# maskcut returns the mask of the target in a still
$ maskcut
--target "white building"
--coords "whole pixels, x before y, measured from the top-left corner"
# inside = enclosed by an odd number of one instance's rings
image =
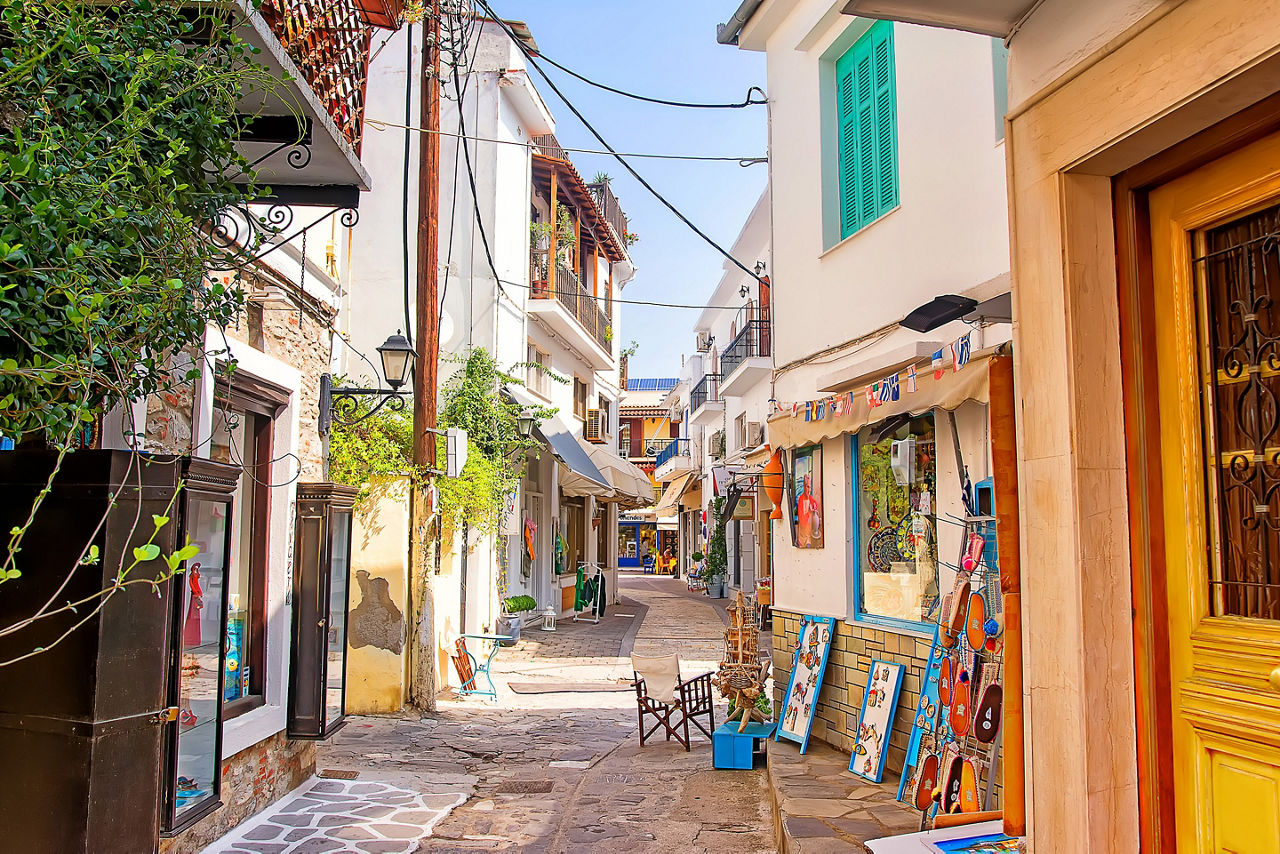
[[[636,502],[635,473],[610,450],[617,419],[620,312],[616,300],[635,272],[626,248],[626,218],[607,183],[586,184],[554,137],[555,122],[529,77],[521,50],[498,23],[489,20],[475,33],[474,62],[456,76],[447,70],[442,85],[439,267],[441,384],[466,354],[479,347],[492,354],[500,368],[526,381],[507,391],[522,406],[555,407],[559,412],[538,427],[549,452],[531,456],[527,474],[500,539],[472,536],[464,549],[458,535],[435,586],[436,632],[442,650],[460,633],[493,629],[504,596],[526,594],[562,614],[572,609],[572,583],[578,563],[607,567],[611,591],[616,589],[616,558],[608,546],[616,541],[617,504]],[[365,200],[356,232],[354,274],[360,298],[347,306],[353,347],[367,354],[413,315],[419,134],[398,128],[418,123],[420,28],[398,31],[377,55],[371,68],[367,113],[370,128],[363,151],[379,189]],[[362,374],[362,360],[352,354],[346,361],[351,376]],[[565,226],[554,229],[552,214],[553,203],[565,212]],[[524,545],[524,522],[531,522],[532,561]]]
[[[890,773],[901,770],[938,608],[952,586],[967,517],[957,458],[975,484],[990,476],[986,380],[991,349],[1009,340],[1009,253],[1002,126],[1005,98],[1003,47],[990,37],[851,17],[832,0],[765,0],[736,33],[739,47],[767,53],[772,203],[773,410],[767,440],[786,454],[788,521],[774,526],[774,628],[776,649],[787,649],[800,615],[834,616],[845,643],[832,649],[827,692],[820,701],[811,736],[851,749],[869,657],[899,661],[907,667],[897,719],[887,749]],[[911,312],[942,295],[957,295],[962,308],[920,333],[899,325]],[[885,538],[904,525],[925,544],[910,555]],[[950,346],[959,339],[972,358],[954,370]],[[894,473],[889,466],[894,448],[911,462]],[[774,681],[786,688],[785,671]]]
[[[708,510],[715,495],[711,471],[718,466],[748,480],[768,457],[766,425],[770,413],[772,362],[771,294],[767,279],[771,261],[771,233],[769,192],[767,188],[756,202],[729,254],[759,272],[760,280],[726,259],[722,276],[694,325],[695,348],[684,360],[681,382],[665,400],[681,424],[681,435],[688,443],[662,460],[654,476],[675,485],[666,512],[676,513],[681,502],[698,508],[680,513],[682,547],[701,535],[701,511]],[[752,484],[726,529],[728,560],[726,583],[729,590],[753,591],[758,577],[768,577],[771,558],[768,518],[772,505]],[[690,545],[681,556],[682,562],[702,545]]]

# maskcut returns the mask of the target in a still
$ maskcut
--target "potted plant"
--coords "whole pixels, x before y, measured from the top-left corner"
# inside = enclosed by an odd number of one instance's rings
[[[704,576],[707,582],[708,595],[712,598],[725,598],[725,580],[727,572],[727,542],[723,515],[725,498],[719,497],[714,499],[712,511],[713,515],[712,533],[708,546],[708,554]]]
[[[501,642],[507,646],[513,645],[519,640],[522,626],[526,619],[531,619],[536,609],[536,601],[532,596],[520,595],[506,598],[503,602],[503,612],[497,620],[497,634],[509,636],[511,640]]]

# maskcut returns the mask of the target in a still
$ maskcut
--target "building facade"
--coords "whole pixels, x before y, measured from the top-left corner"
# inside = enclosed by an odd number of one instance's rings
[[[448,656],[459,634],[493,629],[509,596],[532,595],[540,612],[571,613],[577,566],[599,567],[615,591],[618,505],[639,502],[638,474],[612,452],[618,430],[620,305],[616,301],[636,271],[627,252],[627,219],[607,182],[586,183],[554,136],[555,121],[529,78],[522,50],[503,25],[488,20],[479,25],[442,85],[439,266],[441,385],[476,348],[490,353],[500,370],[516,378],[504,392],[523,408],[555,411],[537,427],[544,448],[528,457],[526,474],[498,533],[448,532],[439,574],[433,578],[434,650],[441,687],[458,683]],[[390,126],[414,124],[421,77],[403,58],[420,54],[421,29],[408,27],[394,35],[371,64],[367,124],[367,160],[380,189],[367,199],[355,235],[354,279],[362,296],[345,307],[352,346],[344,361],[352,377],[368,371],[358,353],[368,353],[412,315],[416,260],[402,251],[403,234],[417,208],[419,134]],[[420,617],[425,603],[408,601],[396,605]],[[388,584],[406,593],[412,588],[388,577]],[[395,656],[409,655],[410,639]]]
[[[1216,850],[1268,851],[1280,846],[1280,831],[1255,817],[1276,815],[1280,745],[1274,737],[1280,708],[1271,674],[1280,653],[1273,599],[1275,531],[1271,455],[1275,423],[1266,404],[1274,382],[1258,332],[1274,328],[1277,92],[1280,9],[1274,3],[1135,0],[1131,2],[948,3],[857,0],[857,12],[996,35],[1010,45],[1009,104],[1005,121],[1011,211],[1018,380],[1024,392],[1018,411],[1024,661],[1027,817],[1033,848],[1051,851],[1067,838],[1092,851]]]
[[[992,478],[988,367],[1010,340],[1008,243],[1003,137],[1004,53],[990,37],[851,17],[839,2],[759,3],[737,38],[740,48],[766,52],[770,101],[771,266],[769,311],[772,366],[766,441],[784,455],[786,510],[772,528],[775,695],[780,707],[786,694],[799,621],[805,615],[836,618],[827,675],[818,699],[810,737],[852,750],[872,660],[903,664],[902,694],[883,747],[890,776],[903,771],[939,613],[948,608],[965,543],[976,529],[975,488]],[[964,311],[936,311],[935,299],[945,296]],[[909,319],[919,308],[929,317],[922,325]]]

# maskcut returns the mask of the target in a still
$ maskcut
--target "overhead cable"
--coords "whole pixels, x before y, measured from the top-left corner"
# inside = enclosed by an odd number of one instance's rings
[[[697,226],[638,173],[634,167],[608,143],[596,129],[564,94],[538,63],[533,53],[504,20],[500,18],[486,0],[477,0],[505,30],[525,56],[528,62],[547,83],[565,105],[592,134],[637,181],[697,235],[724,257],[755,280],[762,281],[760,276],[736,258]]]
[[[584,149],[561,146],[562,150],[567,152],[614,157],[622,156],[626,157],[673,160],[729,162],[736,162],[743,166],[748,166],[767,162],[767,156],[746,156],[688,155],[653,153],[618,153],[610,150]],[[365,118],[365,124],[378,131],[392,128],[423,133],[430,133],[477,142],[484,142],[528,147],[531,143],[524,141],[482,137],[397,123],[384,120]]]
[[[766,105],[768,102],[764,92],[760,87],[753,86],[748,89],[746,99],[739,103],[709,103],[687,102],[650,97],[629,92],[591,79],[559,63],[539,51],[537,56],[552,66],[589,85],[625,97],[644,102],[675,107],[705,109],[739,109],[751,106]],[[754,99],[753,93],[760,93],[760,100]]]

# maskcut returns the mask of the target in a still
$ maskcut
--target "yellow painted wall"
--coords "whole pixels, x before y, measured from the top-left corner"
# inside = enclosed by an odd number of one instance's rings
[[[347,712],[353,714],[383,714],[397,712],[404,707],[407,694],[408,583],[409,501],[408,478],[387,478],[375,485],[370,496],[357,506],[353,526],[352,580],[349,601]]]

